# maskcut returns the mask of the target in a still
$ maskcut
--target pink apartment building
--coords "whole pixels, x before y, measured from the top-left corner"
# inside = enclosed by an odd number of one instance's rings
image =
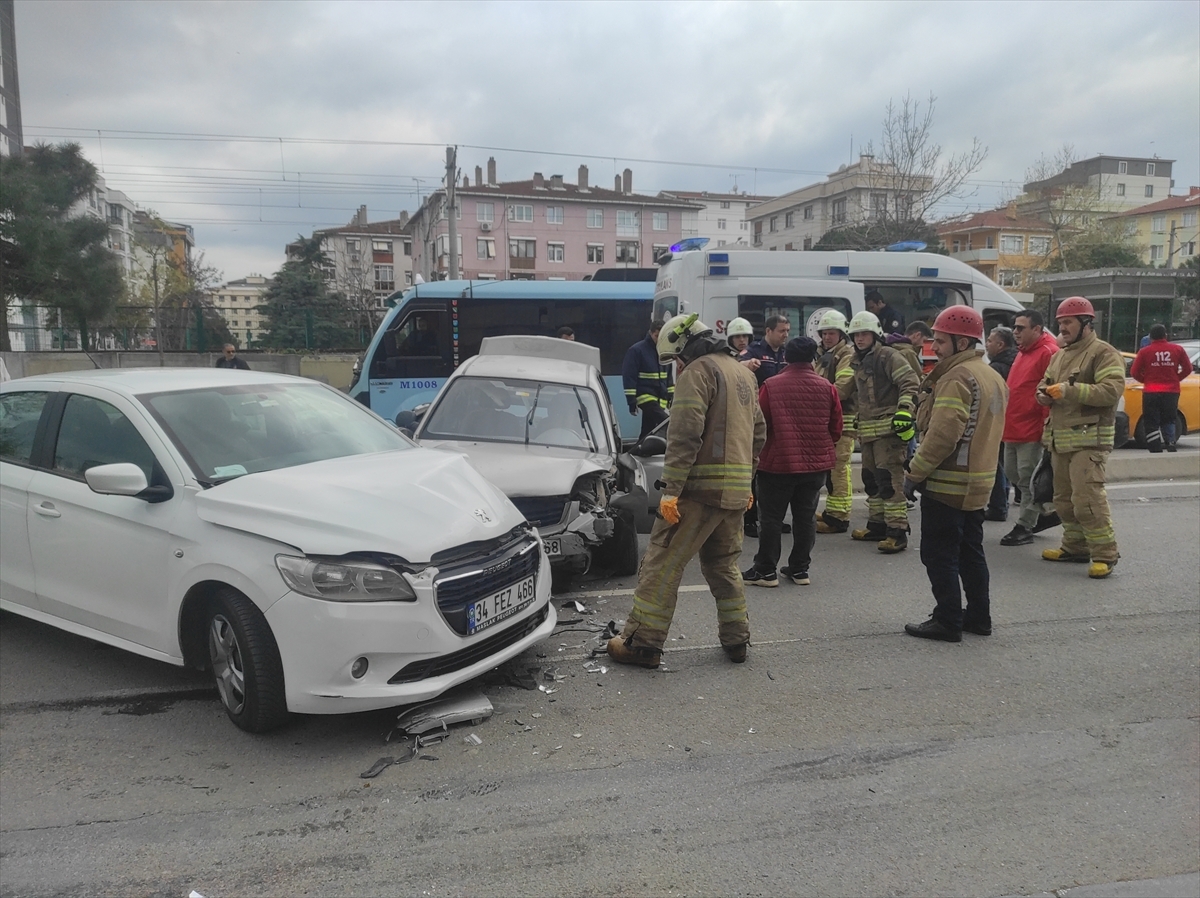
[[[488,160],[487,181],[477,165],[473,185],[467,176],[456,190],[460,277],[468,279],[584,280],[603,267],[651,267],[657,254],[695,231],[701,205],[684,200],[633,194],[631,169],[615,177],[612,190],[590,186],[587,166],[579,166],[577,184],[566,183],[560,174],[547,177],[535,172],[531,180],[498,183],[494,158]],[[413,242],[413,268],[427,280],[446,278],[449,267],[449,238],[444,189],[431,194],[409,222]]]

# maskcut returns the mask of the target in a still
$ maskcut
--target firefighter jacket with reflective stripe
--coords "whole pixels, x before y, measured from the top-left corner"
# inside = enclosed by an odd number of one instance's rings
[[[899,407],[911,411],[915,406],[915,396],[921,381],[917,373],[899,352],[881,344],[877,338],[871,349],[864,353],[856,352],[852,361],[857,409],[859,442],[868,442],[893,434],[892,418]]]
[[[707,505],[729,510],[744,509],[751,494],[751,483],[766,436],[766,424],[757,400],[758,389],[753,374],[725,351],[717,351],[692,360],[678,376],[670,421],[663,470],[664,496],[680,496]]]
[[[924,481],[924,490],[932,499],[954,508],[969,511],[982,509],[988,504],[997,468],[996,462],[1003,432],[1008,391],[1004,381],[983,359],[982,350],[970,349],[958,353],[938,363],[921,385],[918,402],[917,427],[921,436],[918,449],[910,463],[910,478],[918,482]]]
[[[627,403],[637,407],[650,403],[655,404],[664,409],[668,407],[674,388],[670,375],[671,366],[659,362],[656,343],[648,334],[647,337],[630,347],[625,356],[622,368],[623,387]]]
[[[1099,339],[1092,330],[1075,342],[1063,348],[1050,359],[1043,384],[1064,384],[1063,398],[1052,403],[1043,434],[1043,445],[1058,452],[1070,452],[1087,448],[1112,449],[1114,444],[1116,407],[1125,390],[1125,372],[1123,358],[1113,346]]]
[[[851,418],[855,412],[856,406],[854,384],[854,371],[851,364],[855,349],[847,340],[843,339],[831,349],[824,351],[817,357],[816,371],[836,388],[841,405],[847,431],[855,429]]]

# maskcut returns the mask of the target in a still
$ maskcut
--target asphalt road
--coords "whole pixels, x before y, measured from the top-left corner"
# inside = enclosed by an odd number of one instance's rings
[[[923,619],[933,605],[916,549],[889,558],[844,536],[820,536],[810,586],[749,590],[753,646],[747,665],[730,665],[716,646],[714,607],[694,564],[689,570],[662,672],[586,664],[595,629],[628,613],[633,580],[594,579],[575,586],[587,614],[564,611],[559,632],[520,665],[562,673],[553,693],[486,684],[496,714],[369,781],[359,777],[376,759],[401,753],[383,740],[395,713],[297,719],[280,733],[255,738],[232,727],[203,680],[6,614],[0,629],[0,890],[5,895],[344,895],[1009,895],[1194,873],[1200,861],[1200,484],[1118,484],[1110,491],[1123,558],[1110,580],[1089,581],[1083,567],[1040,562],[1056,530],[1031,547],[1003,548],[996,542],[1010,525],[987,524],[995,635],[950,645],[907,638],[901,625]],[[1087,894],[1156,894],[1128,888]],[[1194,890],[1195,878],[1167,881]]]

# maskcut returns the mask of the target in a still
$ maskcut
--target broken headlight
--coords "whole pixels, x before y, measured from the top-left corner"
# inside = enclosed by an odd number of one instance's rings
[[[333,601],[352,602],[396,601],[413,601],[417,598],[410,584],[400,572],[381,564],[366,561],[322,559],[281,555],[276,555],[275,560],[277,568],[288,587],[305,596]]]

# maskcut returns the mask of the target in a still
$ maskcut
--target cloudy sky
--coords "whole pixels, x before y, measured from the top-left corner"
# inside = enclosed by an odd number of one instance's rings
[[[140,207],[195,226],[198,249],[230,279],[278,269],[286,241],[317,228],[345,224],[361,204],[375,222],[415,208],[444,174],[445,145],[457,144],[464,174],[495,155],[501,181],[562,172],[572,182],[579,164],[589,164],[593,183],[604,184],[628,165],[638,193],[670,189],[781,193],[824,178],[877,136],[888,99],[936,97],[934,136],[947,153],[965,150],[976,136],[990,152],[971,184],[974,194],[947,205],[946,214],[990,207],[1014,194],[1031,162],[1070,143],[1081,157],[1102,154],[1175,158],[1176,193],[1200,182],[1200,4],[1194,0],[1143,2],[532,3],[374,2],[73,2],[16,0],[16,35],[25,143],[78,140],[110,186],[122,190]]]

